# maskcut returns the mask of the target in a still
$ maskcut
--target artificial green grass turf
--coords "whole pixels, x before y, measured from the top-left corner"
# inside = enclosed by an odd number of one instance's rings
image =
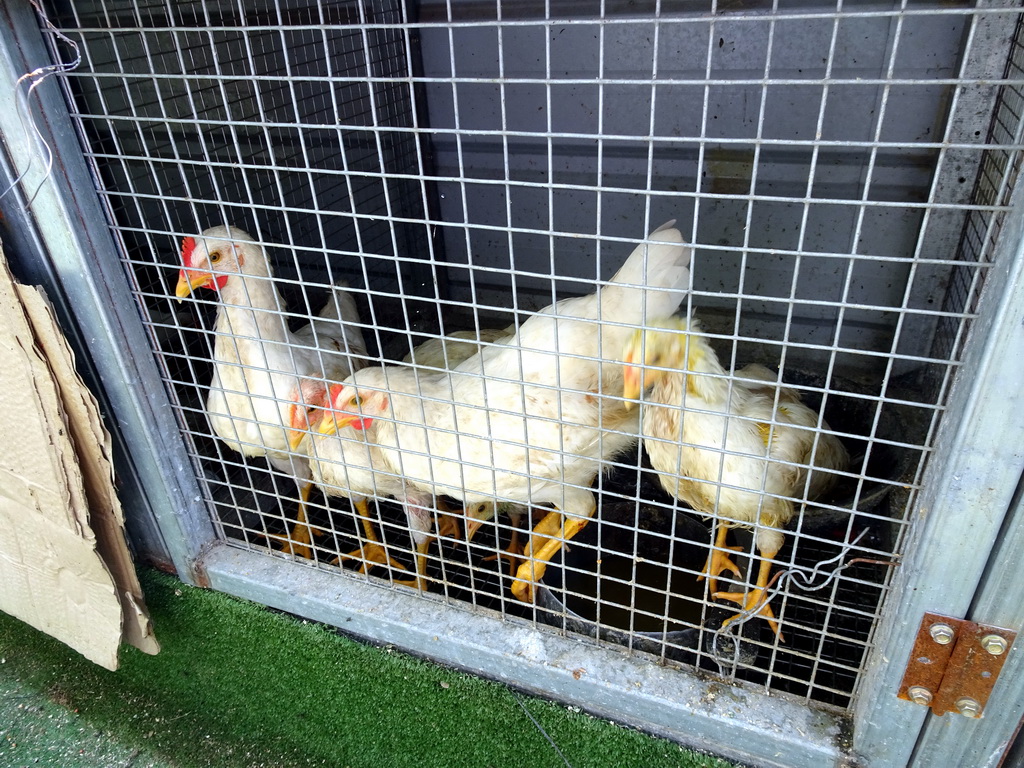
[[[358,643],[322,626],[297,620],[218,593],[191,588],[154,570],[140,573],[162,651],[155,658],[124,647],[121,670],[113,673],[93,665],[65,646],[0,613],[0,654],[22,682],[44,692],[91,727],[115,733],[125,745],[166,757],[174,766],[282,766],[316,765],[364,767],[409,766],[440,768],[447,766],[556,767],[645,766],[727,768],[731,764],[552,703],[514,693],[506,687],[399,653]],[[525,705],[565,756],[564,762],[519,704]]]

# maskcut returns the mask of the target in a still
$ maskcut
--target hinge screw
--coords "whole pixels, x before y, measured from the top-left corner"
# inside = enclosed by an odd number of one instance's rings
[[[969,697],[962,697],[955,702],[955,706],[960,713],[966,717],[973,718],[980,717],[982,709],[979,703],[975,700]]]
[[[916,685],[908,688],[907,693],[908,697],[913,702],[920,705],[929,706],[934,696],[929,689],[923,686]]]
[[[1003,637],[994,634],[990,634],[983,637],[980,642],[983,648],[990,654],[994,656],[999,656],[1006,652],[1007,648],[1007,642]]]
[[[953,640],[955,635],[955,631],[949,624],[941,623],[935,623],[930,626],[929,631],[932,638],[936,643],[943,645],[950,644]]]

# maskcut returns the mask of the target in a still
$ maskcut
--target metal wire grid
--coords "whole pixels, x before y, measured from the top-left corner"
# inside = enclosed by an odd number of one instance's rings
[[[507,544],[512,526],[502,517],[487,523],[471,548],[448,536],[430,554],[434,594],[572,631],[840,707],[848,705],[906,522],[995,235],[1013,185],[1020,144],[1018,46],[1003,80],[984,67],[1007,59],[984,30],[1016,25],[1017,10],[950,4],[845,9],[806,4],[765,4],[768,14],[733,14],[682,3],[661,5],[659,21],[624,5],[422,4],[415,20],[388,3],[301,5],[78,3],[54,17],[62,32],[82,41],[86,65],[67,79],[69,99],[142,310],[222,535],[256,548],[287,529],[295,509],[294,483],[223,447],[211,434],[201,405],[210,379],[212,301],[199,319],[168,304],[179,238],[224,221],[246,228],[271,248],[277,282],[297,320],[317,308],[316,291],[345,278],[355,287],[371,347],[387,358],[399,358],[424,338],[458,329],[500,327],[566,293],[584,294],[612,273],[641,233],[674,216],[698,248],[687,311],[703,318],[729,370],[754,360],[778,367],[845,440],[855,460],[841,487],[789,531],[775,570],[807,571],[818,562],[858,560],[817,591],[788,587],[772,601],[788,635],[781,644],[755,620],[744,625],[739,645],[714,630],[730,612],[695,581],[710,539],[706,528],[662,493],[640,453],[621,455],[597,481],[601,512],[551,571],[538,609],[509,600],[503,568],[482,558]],[[314,522],[327,532],[313,554],[323,566],[358,543],[347,506],[316,500]],[[392,555],[411,563],[406,519],[394,504],[380,500],[381,530]],[[979,128],[963,115],[993,82],[999,87],[997,117]],[[966,157],[978,171],[956,184],[947,183]]]
[[[1000,88],[998,102],[992,118],[991,141],[996,144],[1013,146],[1020,144],[1024,127],[1024,96],[1018,83],[1024,71],[1024,52],[1021,45],[1022,27],[1019,21],[1013,35],[1006,74],[1007,83]],[[995,149],[985,153],[972,196],[973,200],[990,205],[1007,205],[1019,174],[1021,157],[1020,152],[1007,149]],[[970,211],[960,244],[960,260],[968,262],[986,261],[999,235],[1003,218],[1001,212],[982,208]],[[976,270],[958,268],[955,272],[946,299],[946,308],[955,311],[974,310],[985,274]],[[953,351],[964,342],[964,334],[949,326],[952,320],[944,318],[942,322],[947,327],[936,336],[935,357],[959,356],[959,350]]]

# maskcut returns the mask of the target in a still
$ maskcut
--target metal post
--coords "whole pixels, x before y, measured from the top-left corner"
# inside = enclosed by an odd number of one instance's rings
[[[107,226],[107,217],[94,191],[94,184],[56,81],[46,82],[34,91],[32,109],[40,136],[33,135],[23,122],[14,84],[22,75],[52,61],[29,3],[9,3],[0,8],[0,127],[9,166],[15,175],[27,170],[19,188],[30,193],[5,201],[4,214],[24,216],[36,252],[24,258],[46,259],[50,265],[53,284],[44,286],[51,295],[58,294],[72,313],[83,345],[76,353],[92,358],[109,407],[107,427],[119,433],[142,490],[150,511],[155,518],[180,578],[191,583],[198,581],[194,566],[202,548],[213,540],[213,530],[162,381],[119,261],[118,250]],[[38,186],[38,191],[27,210],[22,205]],[[47,146],[53,156],[47,177]]]

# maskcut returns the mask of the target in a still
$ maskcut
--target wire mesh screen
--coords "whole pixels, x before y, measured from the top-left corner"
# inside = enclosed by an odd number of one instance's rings
[[[744,3],[662,3],[111,2],[50,3],[53,24],[82,45],[84,64],[65,78],[67,98],[115,235],[220,535],[230,543],[448,603],[452,610],[487,611],[553,631],[845,709],[851,701],[906,528],[1016,178],[1021,146],[1020,10],[1010,3]],[[746,453],[733,430],[761,441]],[[331,386],[362,366],[355,385]],[[461,331],[461,344],[435,340]]]

